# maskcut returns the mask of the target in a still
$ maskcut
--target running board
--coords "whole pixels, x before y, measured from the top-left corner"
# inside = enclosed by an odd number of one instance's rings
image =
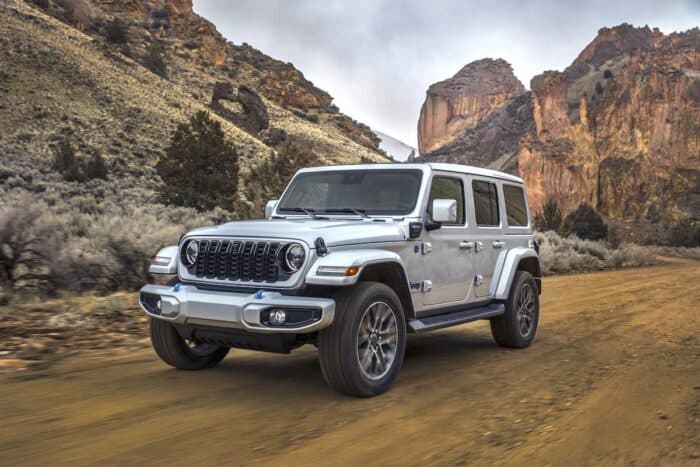
[[[408,322],[408,327],[415,333],[421,333],[452,326],[466,323],[478,320],[491,318],[505,313],[505,306],[501,303],[493,303],[486,306],[459,311],[418,319],[413,319]]]

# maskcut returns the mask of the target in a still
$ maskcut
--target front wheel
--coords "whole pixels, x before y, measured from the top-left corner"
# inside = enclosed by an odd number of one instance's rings
[[[150,335],[153,348],[161,359],[169,365],[179,369],[190,370],[199,370],[216,366],[229,352],[229,347],[222,347],[209,343],[204,343],[182,338],[173,325],[163,320],[150,318]]]
[[[320,366],[325,379],[330,386],[340,392],[354,396],[367,397],[380,394],[387,390],[394,380],[400,368],[404,357],[406,338],[406,327],[403,309],[400,300],[393,290],[384,284],[375,282],[362,282],[353,287],[343,289],[334,297],[336,301],[336,312],[334,321],[331,326],[320,331],[318,342]]]
[[[537,328],[539,317],[539,296],[536,282],[531,274],[526,271],[517,271],[515,275],[508,299],[505,304],[505,314],[491,319],[491,329],[493,337],[498,344],[505,347],[518,348],[528,347],[534,338]]]

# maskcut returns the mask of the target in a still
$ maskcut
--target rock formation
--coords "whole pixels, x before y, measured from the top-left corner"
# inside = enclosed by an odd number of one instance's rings
[[[501,108],[512,98],[526,92],[523,86],[515,77],[509,64],[503,60],[484,59],[468,64],[450,79],[431,85],[427,92],[426,99],[421,109],[418,130],[419,151],[424,154],[439,148],[480,123],[494,111]]]
[[[545,200],[555,198],[566,212],[587,201],[610,220],[644,227],[630,235],[636,240],[659,240],[639,235],[654,224],[664,230],[684,222],[698,223],[700,216],[700,29],[664,35],[656,29],[638,28],[624,24],[616,27],[601,29],[597,36],[563,72],[548,71],[531,79],[531,93],[516,94],[517,86],[504,89],[505,77],[492,85],[483,84],[480,90],[494,88],[494,106],[455,106],[455,98],[480,87],[472,82],[493,83],[495,72],[480,65],[468,83],[449,80],[430,87],[421,113],[419,135],[423,160],[441,160],[491,167],[516,173],[526,180],[531,208],[537,211]],[[472,109],[458,116],[459,124],[454,124],[455,107]]]

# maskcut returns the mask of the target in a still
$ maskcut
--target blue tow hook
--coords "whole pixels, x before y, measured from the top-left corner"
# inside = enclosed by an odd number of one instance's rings
[[[179,292],[181,287],[181,284],[178,282],[173,285],[173,291],[175,292]]]
[[[255,293],[255,299],[262,299],[265,291],[262,288]]]

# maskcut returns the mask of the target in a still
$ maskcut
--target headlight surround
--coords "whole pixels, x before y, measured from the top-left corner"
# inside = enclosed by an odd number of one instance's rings
[[[298,243],[290,243],[283,251],[283,268],[288,272],[295,272],[299,270],[305,261],[306,252],[302,245]]]
[[[182,260],[185,265],[190,266],[194,265],[196,263],[199,253],[199,243],[195,240],[188,240],[183,247],[182,252]]]

